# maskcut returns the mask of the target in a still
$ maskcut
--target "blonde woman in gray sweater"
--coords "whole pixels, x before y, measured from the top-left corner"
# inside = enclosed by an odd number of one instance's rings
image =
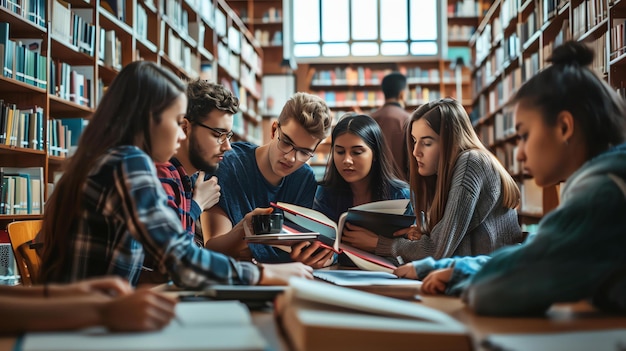
[[[520,200],[520,192],[515,182],[493,154],[486,149],[478,138],[462,105],[454,99],[447,98],[421,105],[412,115],[407,132],[411,152],[410,171],[411,198],[417,217],[417,225],[395,232],[396,238],[386,238],[365,230],[342,237],[342,241],[380,256],[391,257],[406,262],[429,257],[439,258],[487,254],[501,247],[520,242],[522,235],[515,209]]]

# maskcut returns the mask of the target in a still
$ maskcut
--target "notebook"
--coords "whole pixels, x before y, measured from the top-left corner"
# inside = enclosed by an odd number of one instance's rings
[[[179,303],[176,307],[177,318],[161,331],[148,332],[112,333],[101,327],[92,328],[69,332],[26,333],[22,345],[22,351],[91,351],[122,350],[126,351],[171,350],[183,350],[187,351],[200,350],[267,350],[267,343],[253,324],[250,313],[244,305],[236,301],[212,301],[208,302],[197,302]]]

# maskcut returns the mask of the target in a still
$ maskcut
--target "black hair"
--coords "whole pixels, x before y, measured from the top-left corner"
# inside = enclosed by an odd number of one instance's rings
[[[584,135],[588,153],[587,158],[591,158],[615,145],[623,143],[626,139],[626,108],[622,99],[609,85],[588,67],[593,62],[594,54],[593,50],[583,43],[575,41],[569,41],[554,49],[552,56],[547,60],[553,64],[537,74],[520,87],[512,102],[526,107],[539,109],[546,124],[553,126],[559,113],[565,111],[570,112]]]
[[[361,115],[349,114],[342,117],[333,129],[332,134],[331,151],[327,166],[326,172],[321,184],[333,190],[332,194],[342,194],[351,193],[350,186],[341,176],[335,166],[333,149],[337,138],[342,135],[348,133],[355,135],[362,139],[373,152],[373,161],[370,173],[370,188],[372,192],[372,201],[386,200],[391,198],[390,188],[393,186],[397,188],[408,188],[407,184],[399,178],[397,167],[393,161],[391,153],[386,143],[381,129],[376,121],[368,115]]]
[[[392,72],[383,78],[381,86],[385,99],[398,98],[401,92],[406,88],[407,84],[407,79],[402,73],[398,72]]]

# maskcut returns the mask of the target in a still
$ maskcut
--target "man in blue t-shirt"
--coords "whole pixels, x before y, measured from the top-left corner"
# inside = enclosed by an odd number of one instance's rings
[[[317,184],[311,167],[306,163],[312,156],[319,143],[329,134],[331,127],[330,110],[324,101],[317,96],[305,93],[296,93],[284,106],[277,120],[271,126],[271,141],[260,147],[247,142],[237,142],[232,144],[232,151],[226,153],[216,173],[222,193],[218,204],[202,214],[201,220],[205,243],[205,247],[228,254],[240,259],[252,258],[260,262],[271,263],[297,261],[316,267],[321,267],[331,262],[333,251],[326,249],[319,249],[319,243],[301,243],[292,247],[290,253],[269,246],[257,244],[245,245],[245,228],[253,214],[270,213],[270,202],[285,202],[309,208],[312,207]]]

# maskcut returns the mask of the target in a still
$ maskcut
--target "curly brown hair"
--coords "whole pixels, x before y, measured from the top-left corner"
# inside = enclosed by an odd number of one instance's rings
[[[229,90],[222,85],[209,82],[210,81],[198,79],[189,83],[187,87],[188,106],[186,118],[190,121],[198,121],[204,118],[215,109],[234,114],[238,112],[239,104],[238,98]]]

